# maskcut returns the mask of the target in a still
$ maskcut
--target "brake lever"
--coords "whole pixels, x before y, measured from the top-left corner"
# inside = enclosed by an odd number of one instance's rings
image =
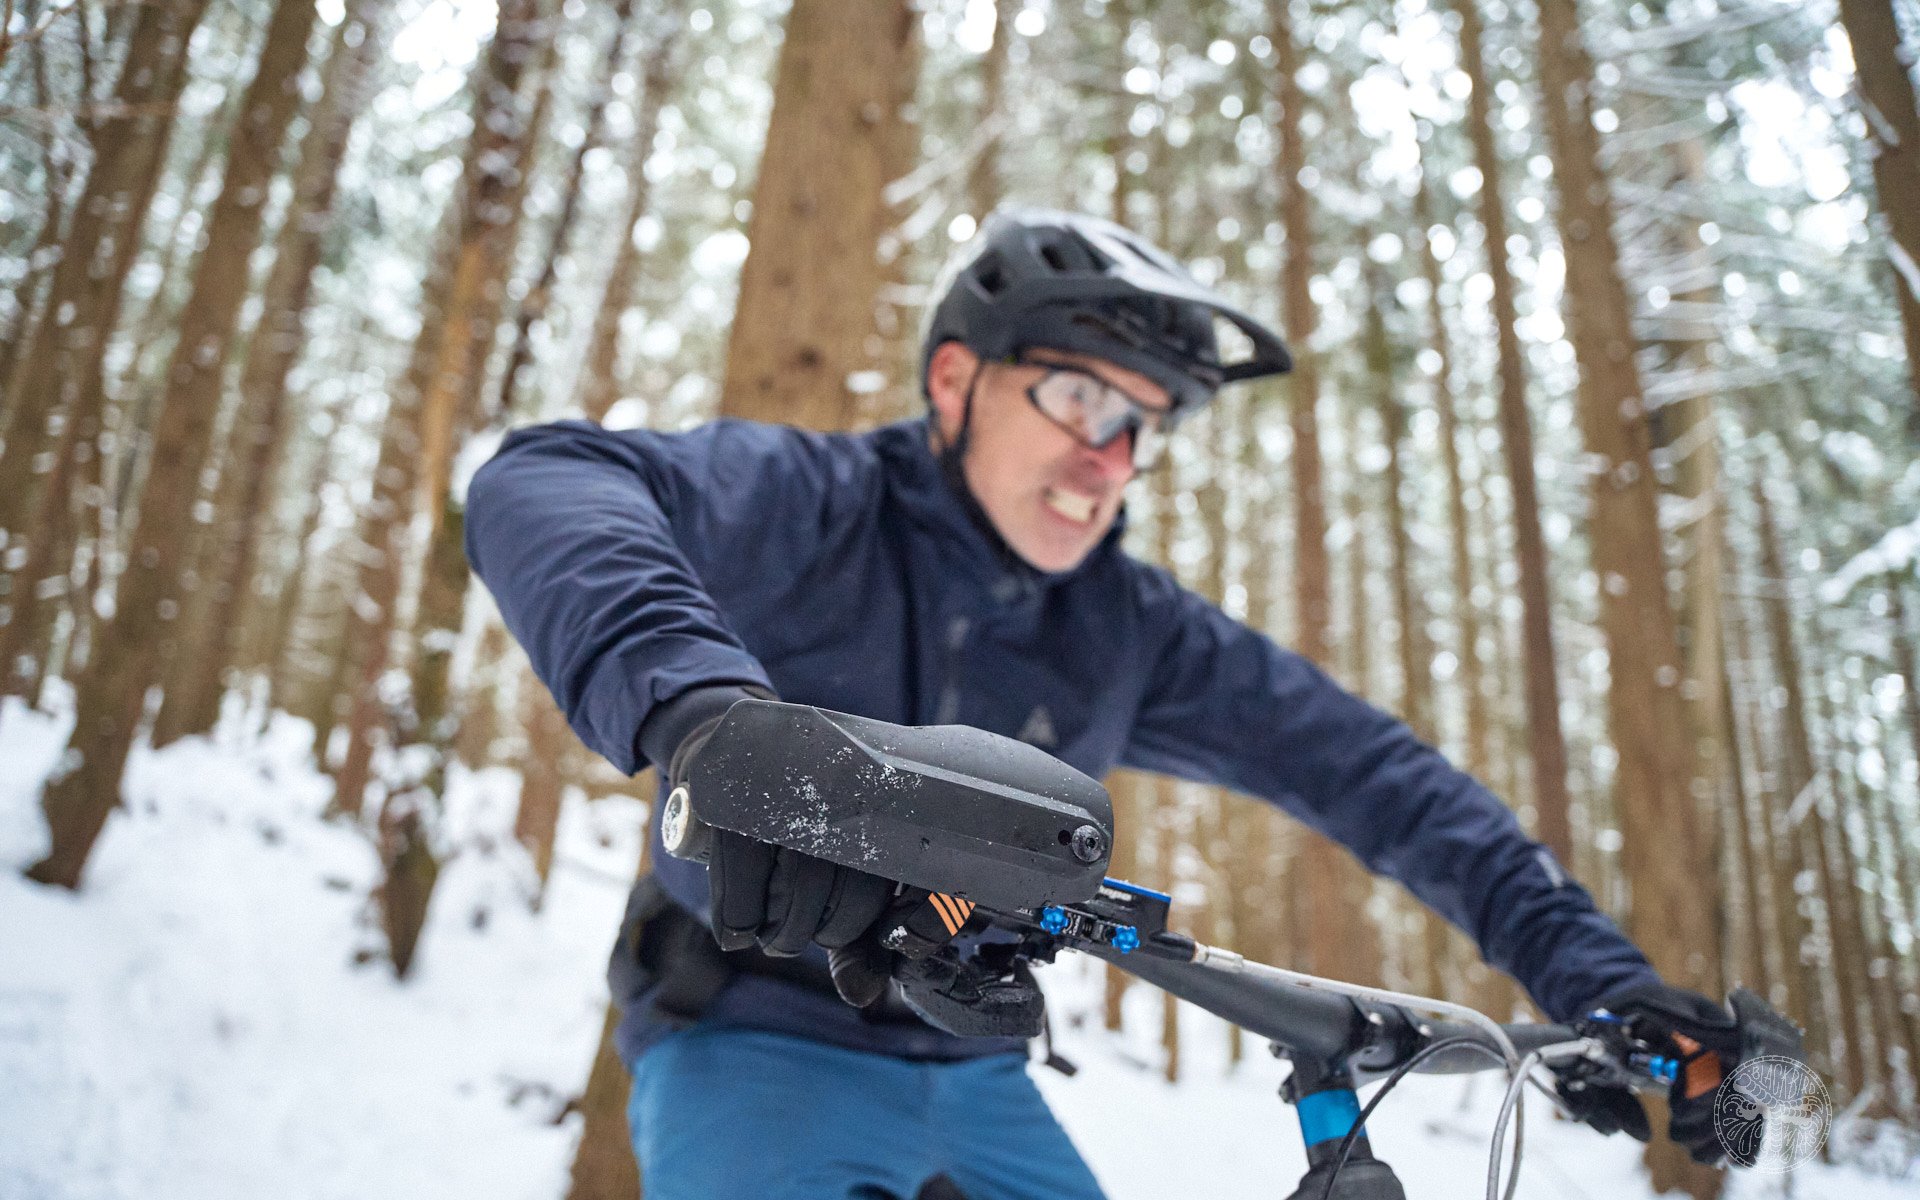
[[[1105,947],[1127,954],[1141,948],[1146,939],[1178,939],[1165,930],[1169,896],[1107,878],[1095,896],[1084,902],[1005,911],[967,904],[962,923],[982,924],[1020,935],[1019,943],[980,943],[963,955],[948,942],[960,929],[950,922],[943,931],[931,927],[933,906],[911,903],[898,906],[883,923],[880,944],[896,952],[893,976],[907,1005],[932,1025],[959,1036],[1038,1036],[1044,1024],[1044,998],[1032,976],[1031,962],[1051,962],[1061,948]]]
[[[1599,1010],[1571,1023],[1578,1036],[1595,1044],[1596,1051],[1550,1067],[1561,1080],[1578,1085],[1623,1087],[1635,1091],[1665,1093],[1677,1077],[1681,1066],[1679,1060],[1658,1053],[1653,1046],[1633,1034],[1624,1020],[1605,1010]]]
[[[893,974],[903,1000],[923,1019],[946,1032],[964,1037],[989,1036],[1028,1038],[1039,1036],[1044,1026],[1044,998],[1023,955],[1007,954],[1004,964],[992,961],[1001,956],[985,953],[993,947],[979,947],[973,955],[964,959],[951,948],[919,958],[900,957]]]

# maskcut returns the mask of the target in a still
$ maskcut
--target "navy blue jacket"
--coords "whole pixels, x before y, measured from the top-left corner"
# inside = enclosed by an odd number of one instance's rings
[[[1046,576],[1015,560],[948,482],[929,448],[924,420],[855,435],[824,435],[737,421],[718,421],[681,434],[609,430],[573,421],[515,431],[470,484],[466,551],[514,634],[584,742],[629,774],[642,769],[635,735],[655,707],[699,686],[733,684],[768,686],[783,699],[905,724],[961,723],[1034,742],[1096,779],[1120,764],[1230,788],[1268,801],[1351,849],[1370,869],[1394,878],[1477,941],[1488,961],[1514,975],[1553,1019],[1569,1018],[1611,991],[1655,978],[1646,960],[1493,795],[1388,715],[1345,692],[1318,669],[1122,551],[1117,528],[1074,571]],[[783,980],[744,975],[727,986],[709,1016],[912,1057],[951,1058],[1000,1049],[917,1025],[874,1025],[840,1002]],[[652,863],[669,894],[705,919],[705,868],[661,853],[656,815]],[[661,1032],[627,996],[620,1046],[629,1059]]]

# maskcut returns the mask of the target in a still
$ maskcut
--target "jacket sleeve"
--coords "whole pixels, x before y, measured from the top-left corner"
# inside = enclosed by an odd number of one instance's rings
[[[725,540],[734,532],[725,513],[775,510],[790,500],[802,467],[783,453],[783,430],[743,423],[717,423],[680,436],[638,431],[614,433],[582,421],[515,430],[475,476],[468,490],[465,537],[468,561],[496,599],[503,618],[582,740],[626,773],[642,768],[635,736],[654,708],[694,688],[731,684],[770,689],[765,671],[727,623],[683,547],[694,539]]]
[[[1568,1019],[1624,987],[1657,978],[1647,961],[1542,845],[1527,838],[1507,806],[1392,717],[1346,692],[1308,660],[1273,643],[1152,569],[1143,577],[1148,622],[1162,634],[1158,658],[1125,757],[1130,765],[1235,789],[1267,800],[1353,851],[1371,870],[1399,881],[1432,908],[1474,938],[1488,961],[1516,977],[1552,1019]]]

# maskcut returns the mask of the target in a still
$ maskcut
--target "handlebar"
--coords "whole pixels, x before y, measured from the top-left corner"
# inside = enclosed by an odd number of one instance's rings
[[[1255,974],[1231,973],[1152,954],[1122,953],[1108,946],[1074,946],[1281,1048],[1288,1057],[1330,1062],[1345,1059],[1361,1082],[1386,1075],[1427,1046],[1443,1041],[1471,1038],[1492,1054],[1461,1046],[1443,1050],[1421,1061],[1415,1071],[1425,1074],[1457,1074],[1499,1069],[1507,1060],[1508,1046],[1523,1056],[1535,1050],[1580,1040],[1581,1034],[1566,1024],[1529,1022],[1499,1025],[1509,1044],[1503,1047],[1481,1025],[1423,1015],[1401,1005],[1388,1004],[1268,979]]]

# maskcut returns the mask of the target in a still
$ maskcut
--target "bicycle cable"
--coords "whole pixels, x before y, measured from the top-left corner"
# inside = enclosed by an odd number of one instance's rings
[[[1349,1160],[1367,1121],[1390,1091],[1421,1063],[1445,1050],[1456,1048],[1470,1048],[1493,1058],[1504,1066],[1506,1062],[1494,1049],[1475,1037],[1460,1035],[1439,1040],[1424,1047],[1390,1073],[1377,1091],[1368,1101],[1343,1139],[1321,1200],[1330,1200],[1339,1175]]]
[[[1500,1200],[1498,1181],[1507,1125],[1512,1119],[1514,1127],[1514,1145],[1512,1165],[1505,1194],[1506,1200],[1512,1200],[1517,1183],[1520,1163],[1523,1124],[1522,1103],[1525,1088],[1533,1079],[1533,1069],[1549,1060],[1569,1057],[1587,1052],[1593,1045],[1591,1039],[1580,1039],[1539,1047],[1529,1052],[1512,1075],[1495,1124],[1488,1169],[1487,1200]]]

